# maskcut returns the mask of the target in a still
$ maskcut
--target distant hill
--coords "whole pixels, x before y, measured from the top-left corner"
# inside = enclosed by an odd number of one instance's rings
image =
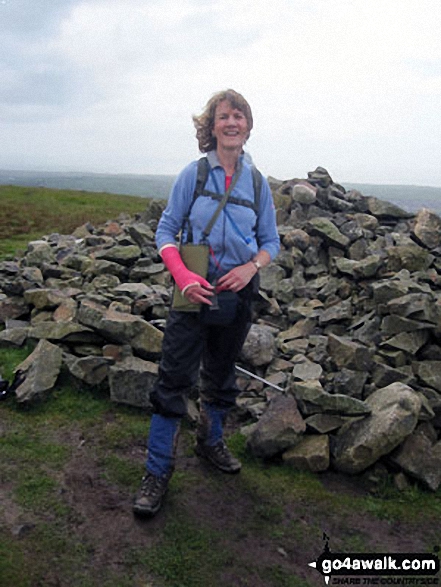
[[[0,170],[0,185],[14,185],[63,189],[70,189],[83,191],[100,192],[164,199],[168,198],[175,176],[165,175],[108,174],[72,172],[44,172]]]
[[[78,172],[41,172],[0,170],[0,184],[65,189],[71,189],[85,191],[130,195],[153,198],[167,199],[175,177],[170,175],[114,174],[84,173]],[[367,184],[338,182],[347,190],[356,189],[366,196],[373,196],[393,203],[409,211],[414,212],[424,207],[430,208],[441,215],[441,188],[420,186]]]
[[[341,183],[346,190],[356,189],[366,196],[374,196],[380,199],[391,202],[401,207],[406,210],[414,212],[424,207],[432,210],[441,215],[441,187],[402,185],[361,184],[355,183]]]

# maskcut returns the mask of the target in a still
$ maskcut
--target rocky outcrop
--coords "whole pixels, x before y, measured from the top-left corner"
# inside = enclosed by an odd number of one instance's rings
[[[380,462],[395,474],[406,474],[435,491],[440,485],[441,389],[441,218],[424,208],[414,215],[389,203],[337,185],[325,169],[318,168],[305,179],[271,180],[282,246],[278,258],[261,272],[260,290],[255,310],[255,319],[241,356],[242,365],[270,383],[271,387],[242,375],[237,379],[242,391],[238,404],[239,416],[249,424],[248,448],[260,458],[281,458],[287,465],[321,472],[329,467],[354,475]],[[123,216],[96,228],[86,223],[71,235],[52,234],[29,244],[24,256],[0,263],[0,345],[20,346],[29,341],[40,353],[33,366],[36,375],[42,360],[47,366],[47,380],[39,383],[29,364],[20,367],[23,387],[15,392],[20,402],[32,401],[33,388],[37,396],[47,394],[61,372],[67,373],[83,386],[107,386],[110,399],[149,409],[149,394],[156,376],[172,283],[154,245],[155,230],[164,203],[154,201],[146,213],[135,218]]]

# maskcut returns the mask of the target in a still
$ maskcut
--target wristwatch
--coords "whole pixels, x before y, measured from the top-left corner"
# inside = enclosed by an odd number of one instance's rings
[[[262,268],[262,264],[257,260],[253,260],[251,261],[256,268],[257,272]]]

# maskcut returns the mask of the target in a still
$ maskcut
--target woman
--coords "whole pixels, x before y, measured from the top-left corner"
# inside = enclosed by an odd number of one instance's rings
[[[189,312],[171,308],[165,331],[158,379],[151,396],[154,412],[151,421],[148,444],[147,471],[132,508],[136,514],[154,515],[161,506],[174,466],[176,444],[181,418],[186,414],[188,393],[198,380],[201,363],[200,384],[201,412],[197,435],[196,454],[224,472],[237,473],[242,465],[229,451],[223,440],[223,426],[228,412],[234,405],[239,391],[235,382],[235,363],[251,326],[251,304],[259,270],[271,262],[280,249],[272,198],[268,183],[262,177],[256,199],[253,167],[243,148],[253,126],[251,109],[245,99],[232,89],[215,94],[209,101],[202,115],[193,117],[200,151],[206,154],[208,162],[207,178],[203,195],[195,196],[199,168],[197,160],[187,166],[178,177],[172,189],[168,204],[158,224],[156,240],[160,255],[184,297],[193,304],[199,304],[200,310]],[[210,249],[208,274],[206,279],[184,266],[175,239],[181,230],[183,243],[192,235],[194,243],[206,242]],[[227,295],[234,301],[229,320],[219,324],[210,324],[210,318],[221,299],[220,292],[234,292]],[[221,197],[229,189],[231,193],[220,211],[207,237],[204,231],[218,208]]]

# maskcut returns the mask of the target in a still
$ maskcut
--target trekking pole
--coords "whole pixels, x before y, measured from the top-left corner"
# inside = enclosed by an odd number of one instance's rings
[[[3,379],[0,373],[0,400],[6,399],[8,392],[9,382]]]
[[[236,365],[235,366],[236,370],[237,370],[242,373],[263,383],[266,385],[271,387],[279,391],[283,392],[284,390],[280,387],[248,371]]]

